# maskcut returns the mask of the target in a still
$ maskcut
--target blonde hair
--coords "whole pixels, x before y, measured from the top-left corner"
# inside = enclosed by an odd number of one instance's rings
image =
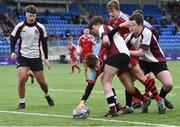
[[[118,0],[111,0],[107,3],[106,8],[108,10],[113,10],[111,9],[120,10],[120,4]]]

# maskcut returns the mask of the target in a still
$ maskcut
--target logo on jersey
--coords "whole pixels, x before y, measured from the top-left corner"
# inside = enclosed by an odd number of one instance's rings
[[[39,33],[38,30],[35,30],[35,34],[38,34]]]

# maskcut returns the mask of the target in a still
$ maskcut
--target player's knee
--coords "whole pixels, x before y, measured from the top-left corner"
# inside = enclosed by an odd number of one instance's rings
[[[171,91],[173,87],[173,83],[169,82],[170,83],[166,82],[168,83],[164,84],[164,86],[167,91]]]
[[[38,78],[36,79],[39,84],[44,84],[45,81],[41,79]]]
[[[106,84],[108,82],[107,79],[105,79],[102,75],[101,80],[102,85]]]
[[[135,93],[135,88],[133,87],[129,87],[125,89],[130,93],[128,94],[132,94],[131,95]]]
[[[101,83],[104,84],[105,80],[104,82],[104,78],[105,77],[101,76]]]
[[[25,83],[27,80],[27,76],[22,76],[24,77],[19,77],[19,82],[21,83]]]

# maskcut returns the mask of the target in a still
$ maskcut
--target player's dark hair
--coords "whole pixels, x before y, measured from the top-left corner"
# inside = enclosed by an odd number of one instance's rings
[[[133,10],[133,14],[138,13],[142,15],[144,15],[144,12],[142,10],[138,9],[134,11]]]
[[[118,0],[111,0],[107,3],[106,8],[107,10],[111,10],[114,9],[118,11],[120,10],[120,5]]]
[[[83,30],[85,29],[89,29],[89,27],[84,27]]]
[[[129,18],[130,21],[135,20],[138,25],[143,24],[144,19],[142,15],[139,13],[136,13],[132,14]]]
[[[25,12],[28,12],[33,14],[36,14],[38,12],[37,8],[33,5],[28,5],[27,7],[26,5]]]
[[[91,18],[91,20],[90,20],[88,25],[90,29],[91,29],[93,25],[102,24],[104,24],[104,20],[103,20],[102,16],[93,16],[95,17]]]
[[[86,57],[86,64],[90,69],[95,70],[98,60],[98,58],[93,54],[88,54]]]

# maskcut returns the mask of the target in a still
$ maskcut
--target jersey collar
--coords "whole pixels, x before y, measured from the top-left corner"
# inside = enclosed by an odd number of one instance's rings
[[[35,26],[37,24],[36,20],[35,22],[31,24],[27,23],[26,19],[24,22],[26,26],[31,27]]]

